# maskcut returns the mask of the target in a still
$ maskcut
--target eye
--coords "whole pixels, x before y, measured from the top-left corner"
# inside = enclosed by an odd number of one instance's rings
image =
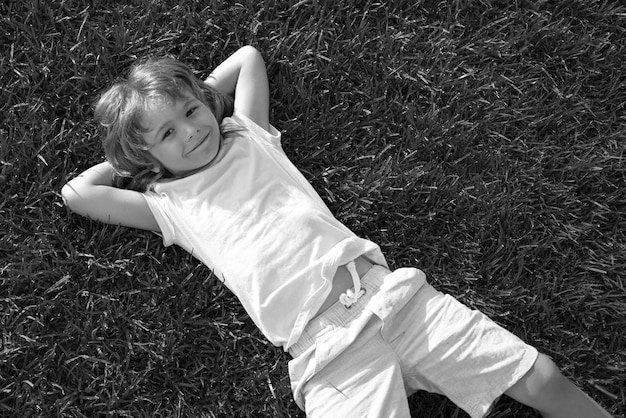
[[[163,137],[163,139],[165,139],[171,135],[174,131],[173,129],[168,129],[168,130],[164,132]]]
[[[186,112],[186,116],[188,117],[190,116],[196,111],[197,107],[193,107],[191,108]]]

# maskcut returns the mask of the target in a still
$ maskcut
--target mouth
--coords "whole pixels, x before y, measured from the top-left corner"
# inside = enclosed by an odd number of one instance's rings
[[[210,134],[210,132],[208,132],[197,144],[193,146],[193,148],[189,150],[186,154],[190,154],[207,141]]]

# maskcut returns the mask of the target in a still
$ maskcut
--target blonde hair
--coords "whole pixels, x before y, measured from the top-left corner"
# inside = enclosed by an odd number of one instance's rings
[[[187,66],[172,57],[161,57],[148,59],[132,68],[127,79],[117,82],[101,95],[95,107],[94,116],[100,128],[102,136],[102,143],[106,157],[115,172],[113,185],[143,192],[149,188],[151,184],[168,174],[158,161],[149,154],[143,134],[147,129],[141,123],[141,118],[144,112],[150,109],[150,98],[161,97],[174,101],[189,93],[209,107],[221,127],[222,135],[226,137],[239,130],[237,126],[221,125],[223,118],[232,114],[233,102],[229,96],[216,90],[197,78]],[[158,172],[153,171],[158,167]]]

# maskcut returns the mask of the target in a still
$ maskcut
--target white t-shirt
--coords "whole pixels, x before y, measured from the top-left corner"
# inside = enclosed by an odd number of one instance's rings
[[[285,155],[280,144],[281,134],[271,125],[269,132],[235,110],[233,117],[224,120],[246,128],[241,133],[224,141],[219,155],[211,165],[199,172],[184,178],[156,183],[153,190],[145,193],[146,200],[161,230],[165,245],[177,244],[208,266],[238,298],[261,332],[275,345],[287,349],[297,341],[309,319],[318,311],[331,289],[331,281],[338,267],[363,254],[376,264],[388,266],[377,244],[358,237],[334,217],[316,192]]]

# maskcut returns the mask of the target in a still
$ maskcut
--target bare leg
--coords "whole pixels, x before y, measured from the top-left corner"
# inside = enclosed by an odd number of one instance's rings
[[[512,398],[537,410],[546,418],[560,417],[567,418],[601,418],[612,417],[609,413],[583,392],[563,375],[551,359],[541,353],[534,365],[525,376],[505,393]]]

